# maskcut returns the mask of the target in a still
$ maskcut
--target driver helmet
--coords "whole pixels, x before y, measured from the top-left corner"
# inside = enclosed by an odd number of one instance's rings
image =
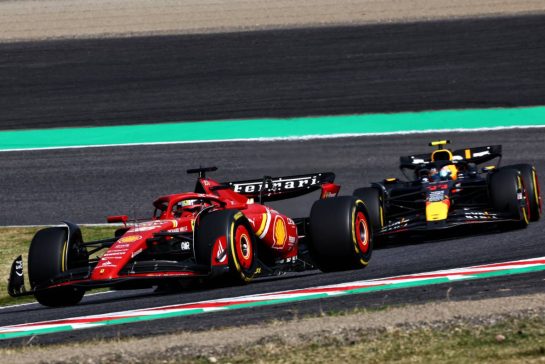
[[[431,168],[429,174],[429,180],[433,182],[439,181],[440,179],[439,170],[438,172],[437,168]]]
[[[183,200],[178,204],[182,207],[192,206],[196,204],[197,202],[197,200],[195,199],[186,199],[188,200]]]
[[[438,170],[436,168],[432,168],[430,171],[430,179],[433,181],[447,180],[452,179],[456,179],[455,174],[456,176],[456,174],[452,167],[456,168],[455,167],[450,165],[447,165]]]
[[[183,200],[175,204],[172,211],[175,217],[180,217],[185,209],[187,211],[187,207],[191,207],[196,205],[198,201],[199,200],[193,199],[189,199],[187,200]]]

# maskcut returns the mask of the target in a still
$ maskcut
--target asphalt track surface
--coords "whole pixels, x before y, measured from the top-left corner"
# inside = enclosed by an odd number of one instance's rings
[[[95,211],[108,200],[111,207],[101,209],[103,213],[124,212],[114,207],[128,198],[130,204],[157,194],[190,189],[195,180],[182,172],[188,166],[218,164],[222,169],[215,174],[222,180],[236,175],[245,178],[266,174],[301,173],[319,170],[335,170],[345,193],[374,180],[398,174],[395,167],[398,155],[427,150],[426,142],[440,135],[412,135],[283,142],[155,146],[13,153],[3,153],[21,173],[27,173],[18,187],[46,205],[53,206],[45,197],[57,194],[58,204],[80,216],[75,220],[95,219]],[[223,287],[170,295],[158,295],[151,292],[120,292],[91,297],[78,306],[60,309],[47,309],[37,305],[0,310],[0,326],[18,323],[77,316],[180,303],[344,282],[535,257],[545,255],[545,219],[522,230],[489,234],[452,240],[393,245],[376,250],[369,267],[360,271],[324,274],[313,272],[265,280],[241,287]],[[278,306],[157,321],[36,337],[33,342],[46,343],[123,335],[145,335],[261,322],[263,320],[286,319],[300,315],[362,307],[379,307],[386,304],[426,302],[430,300],[469,299],[545,291],[543,273],[450,284],[321,300],[313,304],[287,304]],[[541,171],[545,171],[545,155],[537,153],[543,141],[543,129],[441,134],[455,141],[454,147],[499,143],[504,144],[504,163],[532,162]],[[311,197],[277,203],[279,209],[298,216],[307,215],[312,201]],[[39,182],[43,190],[29,191],[30,186],[41,178],[53,178],[48,182]],[[27,341],[21,339],[5,342],[0,345],[20,344]],[[41,171],[33,177],[32,169],[40,166]],[[61,162],[55,167],[49,167],[53,161]],[[62,186],[56,193],[52,189]],[[52,210],[49,216],[59,213]],[[24,165],[32,160],[32,166]]]
[[[543,105],[545,90],[545,16],[534,16],[416,23],[252,32],[242,33],[98,40],[74,40],[0,45],[0,129],[93,125],[128,124],[148,122],[318,115],[505,106]]]
[[[530,162],[545,174],[545,155],[542,150],[545,133],[543,129],[421,135],[375,136],[341,139],[296,141],[229,143],[39,151],[0,154],[2,204],[1,225],[54,223],[64,218],[79,222],[103,222],[105,215],[127,212],[131,215],[150,216],[152,199],[158,195],[188,190],[193,187],[194,177],[185,175],[184,169],[201,165],[217,165],[221,169],[214,175],[221,180],[253,178],[265,175],[284,175],[320,171],[335,171],[344,193],[384,177],[399,176],[396,164],[400,155],[426,151],[429,139],[446,137],[452,139],[454,148],[499,143],[504,145],[504,164]],[[378,82],[394,77],[395,67],[385,67],[373,76],[390,103],[384,102],[381,107],[396,105],[392,93],[416,100],[422,109],[439,107],[441,96],[448,93],[453,106],[468,107],[491,97],[511,105],[544,104],[543,95],[536,92],[543,86],[544,66],[538,55],[543,52],[543,35],[524,29],[542,26],[543,19],[531,18],[511,20],[519,25],[490,21],[486,32],[481,21],[458,26],[459,33],[447,33],[447,39],[465,39],[456,51],[437,43],[441,51],[422,60],[419,80],[413,72],[400,79],[415,88],[399,88],[399,82]],[[48,309],[35,305],[0,310],[0,326],[5,325],[163,305],[321,285],[535,257],[545,255],[545,219],[523,230],[489,234],[452,240],[393,245],[375,251],[370,267],[360,271],[324,274],[313,272],[259,281],[244,287],[221,287],[162,296],[151,292],[118,292],[85,298],[81,305],[60,309]],[[260,322],[272,319],[287,319],[304,314],[364,307],[379,307],[386,304],[425,302],[432,300],[469,299],[544,291],[543,273],[456,283],[322,300],[310,305],[303,303],[204,315],[36,337],[32,343],[47,343],[124,335],[146,335]],[[343,113],[343,95],[355,94],[356,88],[365,90],[366,83],[359,78],[359,87],[339,84],[328,90],[337,104],[321,101],[317,113]],[[313,196],[277,203],[275,207],[293,216],[306,216],[310,208]],[[447,61],[461,52],[465,54],[467,72],[458,73],[455,82],[466,86],[452,90],[439,81],[451,77],[457,66]],[[479,44],[476,35],[497,32],[496,42]],[[482,50],[485,45],[504,51],[502,61]],[[301,90],[287,87],[286,102],[295,102]],[[394,62],[410,65],[411,57],[394,54],[388,53]],[[411,40],[422,51],[431,49],[427,39]],[[524,33],[528,37],[509,44],[509,33]],[[306,51],[309,55],[329,54],[327,48],[317,47]],[[418,90],[436,90],[437,97],[412,95]],[[483,65],[496,61],[502,68],[501,73]],[[368,63],[388,64],[388,55]],[[25,343],[25,339],[0,343],[6,345]],[[437,54],[449,53],[442,62],[436,61]],[[246,99],[248,103],[238,108],[248,111],[252,100]],[[524,68],[517,54],[527,55]],[[329,79],[327,68],[322,68],[322,78]],[[357,64],[352,66],[353,73],[361,68]],[[292,75],[299,78],[298,70],[293,70]],[[478,26],[482,33],[471,33]],[[532,43],[531,39],[541,40],[541,44]],[[453,26],[460,23],[452,22],[443,26]],[[256,101],[256,111],[263,105]],[[428,25],[411,25],[416,29]],[[338,33],[339,42],[346,38]],[[135,110],[140,106],[135,98]],[[155,53],[146,52],[151,59]],[[351,66],[347,57],[345,67]],[[279,69],[281,75],[289,70]],[[469,98],[470,89],[475,97]]]

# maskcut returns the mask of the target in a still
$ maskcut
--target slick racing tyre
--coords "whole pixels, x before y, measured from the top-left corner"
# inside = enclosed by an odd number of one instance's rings
[[[528,197],[520,172],[514,169],[500,169],[499,171],[491,175],[489,188],[491,201],[494,208],[501,212],[509,214],[513,219],[518,220],[514,227],[524,228],[528,225],[530,212]]]
[[[516,165],[511,165],[503,167],[502,169],[515,169],[519,171],[525,188],[528,196],[529,206],[529,210],[530,214],[529,219],[531,221],[539,221],[542,211],[542,203],[540,193],[540,189],[539,182],[536,170],[534,166],[527,164],[518,164]]]
[[[369,216],[370,221],[374,231],[378,231],[382,228],[383,224],[383,213],[380,198],[380,193],[378,189],[371,187],[365,187],[354,190],[353,195],[363,201],[367,209]]]
[[[310,240],[309,249],[314,262],[319,269],[325,272],[355,269],[366,267],[372,255],[373,243],[373,233],[368,212],[363,201],[352,196],[345,196],[316,201],[312,208],[310,216]]]
[[[33,238],[29,249],[28,262],[29,279],[31,288],[39,288],[53,283],[53,279],[61,275],[68,270],[76,268],[84,267],[88,265],[88,256],[85,250],[80,246],[81,242],[81,235],[79,229],[71,234],[71,239],[68,239],[68,227],[50,227],[38,231]],[[37,301],[43,305],[51,307],[55,307],[75,305],[80,302],[85,292],[83,289],[74,287],[61,287],[57,288],[38,290],[34,294]]]
[[[241,212],[232,210],[227,210],[223,211],[217,211],[203,217],[199,224],[196,238],[195,251],[198,264],[211,264],[212,260],[218,258],[212,256],[213,245],[221,238],[226,245],[226,254],[228,261],[229,273],[236,283],[248,283],[259,275],[261,271],[257,258],[257,239],[248,221]]]

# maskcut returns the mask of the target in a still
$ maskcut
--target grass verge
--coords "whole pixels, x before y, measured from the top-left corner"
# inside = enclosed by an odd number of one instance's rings
[[[28,275],[26,270],[27,266],[26,262],[29,246],[33,236],[40,228],[34,227],[12,228],[0,227],[0,306],[34,301],[33,296],[27,296],[14,299],[7,294],[7,283],[12,262],[18,255],[22,255],[25,267],[25,276],[28,290]],[[82,226],[82,232],[84,240],[89,241],[113,236],[116,227],[90,227]]]
[[[245,363],[249,362],[266,363],[382,363],[386,362],[409,363],[535,363],[545,361],[545,317],[537,315],[523,318],[493,319],[501,323],[474,324],[463,322],[457,324],[429,326],[417,328],[393,328],[381,330],[371,333],[355,333],[351,335],[341,334],[337,337],[333,335],[309,337],[306,344],[291,345],[278,338],[246,349],[242,349],[237,353],[224,356],[203,356],[192,359],[194,363],[216,362],[223,363]],[[186,361],[181,358],[165,361],[179,363]],[[166,362],[162,359],[155,358],[149,362]]]

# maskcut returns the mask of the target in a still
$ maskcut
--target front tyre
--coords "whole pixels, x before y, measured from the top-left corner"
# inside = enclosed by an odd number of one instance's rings
[[[528,226],[530,213],[528,195],[523,182],[520,172],[514,169],[502,169],[494,173],[490,177],[489,188],[491,201],[494,208],[499,211],[507,214],[514,220],[519,220],[515,223],[515,227],[522,228]]]
[[[54,279],[70,269],[81,267],[88,265],[88,257],[85,251],[81,249],[81,234],[79,229],[71,234],[69,239],[69,231],[67,227],[51,227],[38,231],[35,235],[31,243],[29,251],[28,260],[29,278],[32,289],[38,288],[34,295],[37,301],[43,305],[51,307],[55,307],[75,305],[80,302],[85,292],[83,289],[72,287],[61,287],[41,290],[40,287],[47,286],[54,283]]]
[[[373,250],[373,229],[366,206],[362,200],[349,196],[328,199],[316,201],[312,208],[310,216],[310,231],[311,241],[309,248],[313,259],[318,268],[325,272],[363,268],[368,265]]]

